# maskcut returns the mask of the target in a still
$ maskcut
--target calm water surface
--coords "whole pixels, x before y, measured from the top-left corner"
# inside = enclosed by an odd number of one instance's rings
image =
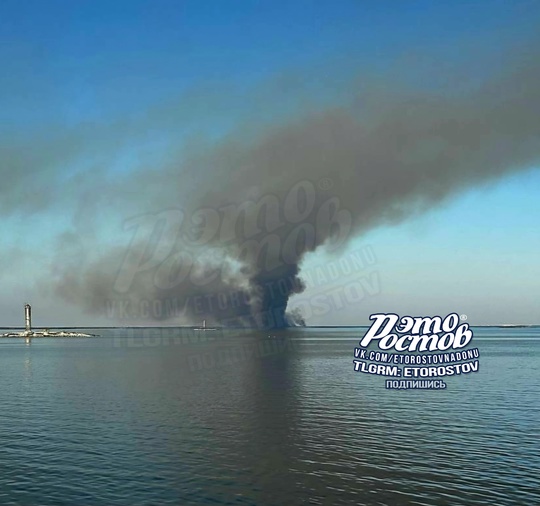
[[[233,505],[338,504],[425,505],[540,505],[540,329],[476,329],[473,343],[480,349],[480,372],[448,379],[445,391],[386,391],[383,378],[353,372],[353,350],[364,329],[303,329],[271,334],[242,331],[196,333],[188,330],[156,329],[99,329],[99,339],[36,339],[28,344],[22,339],[0,339],[0,505]]]

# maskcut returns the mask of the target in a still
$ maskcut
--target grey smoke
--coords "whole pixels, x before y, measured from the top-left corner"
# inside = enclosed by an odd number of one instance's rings
[[[55,263],[56,293],[92,313],[102,314],[111,303],[160,301],[161,307],[179,305],[191,322],[205,318],[225,324],[251,324],[281,326],[301,321],[299,315],[286,316],[288,297],[303,290],[301,263],[307,253],[321,247],[337,246],[373,227],[397,223],[440,204],[464,189],[487,183],[503,175],[532,167],[540,161],[540,68],[538,56],[520,52],[510,56],[501,72],[483,78],[481,84],[455,89],[414,89],[394,85],[373,94],[352,94],[347,104],[306,113],[283,123],[258,129],[251,123],[217,143],[200,144],[189,151],[172,149],[163,165],[109,181],[101,188],[86,180],[88,190],[97,194],[95,202],[88,198],[78,213],[91,222],[102,206],[111,205],[115,217],[159,212],[165,209],[182,209],[186,217],[179,237],[164,237],[154,230],[145,236],[135,234],[138,241],[130,245],[132,253],[139,248],[152,257],[152,244],[170,245],[169,260],[188,251],[202,262],[197,268],[199,279],[212,278],[207,284],[190,280],[163,288],[167,283],[156,283],[158,267],[137,274],[126,293],[119,293],[113,285],[125,261],[127,245],[119,245],[87,261],[65,261],[65,249],[60,246]],[[263,221],[274,214],[265,207],[258,211],[259,233],[247,234],[242,221],[227,223],[223,218],[226,207],[249,203],[278,202],[278,225],[274,230]],[[307,181],[315,190],[313,211],[299,223],[283,218],[287,213],[287,197],[293,187]],[[301,224],[296,248],[270,248],[270,259],[264,254],[250,254],[246,241],[271,241],[282,246]],[[196,238],[208,226],[191,218],[219,215],[219,232],[197,247]],[[329,205],[328,213],[341,213],[341,230],[317,223],[318,210]],[[70,244],[85,243],[81,226],[70,239]],[[220,260],[205,260],[204,252],[220,251]],[[291,205],[301,207],[307,197],[301,193]],[[159,320],[175,315],[171,313],[150,314]],[[175,266],[172,260],[169,271],[174,278]],[[228,303],[218,304],[220,295]]]

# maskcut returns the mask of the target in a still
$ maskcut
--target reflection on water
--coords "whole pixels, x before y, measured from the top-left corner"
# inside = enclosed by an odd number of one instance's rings
[[[0,345],[0,464],[0,504],[80,504],[84,505],[211,504],[281,505],[286,504],[426,504],[531,505],[540,503],[540,338],[538,329],[482,329],[474,334],[481,353],[479,373],[447,379],[447,391],[385,391],[383,379],[353,372],[353,352],[360,329],[307,329],[278,333],[271,343],[266,334],[233,331],[195,337],[179,330],[163,329],[141,330],[103,329],[99,340],[41,339],[31,343],[18,339],[4,339]]]

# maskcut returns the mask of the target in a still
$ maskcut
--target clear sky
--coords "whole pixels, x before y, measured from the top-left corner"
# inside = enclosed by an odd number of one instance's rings
[[[226,1],[137,0],[123,1],[3,0],[0,4],[0,153],[2,241],[0,325],[19,325],[25,301],[33,303],[36,324],[51,325],[115,324],[108,315],[89,314],[59,296],[53,282],[59,263],[72,262],[75,267],[130,239],[122,224],[141,209],[148,210],[145,187],[130,186],[143,169],[158,171],[172,159],[171,144],[186,158],[192,150],[252,124],[284,123],[305,111],[345,104],[358,83],[391,81],[396,74],[413,87],[437,88],[439,76],[454,76],[458,87],[465,87],[505,66],[513,47],[527,44],[540,27],[540,2],[530,1],[261,1],[237,0]],[[337,281],[322,273],[319,283],[308,279],[306,292],[292,300],[312,306],[315,295],[343,289],[348,278],[372,279],[372,291],[360,300],[334,304],[318,310],[307,309],[307,324],[365,324],[371,312],[393,312],[426,315],[453,312],[467,314],[472,324],[540,323],[539,287],[540,283],[540,171],[533,165],[486,184],[463,191],[437,207],[401,223],[369,230],[329,258],[321,250],[308,256],[303,264],[308,274],[332,261],[346,260],[368,244],[377,260],[354,274],[341,273]],[[68,231],[85,236],[83,252],[68,242],[58,248],[58,237]],[[194,190],[195,181],[187,174],[178,199]],[[119,200],[99,196],[113,187],[118,188]]]

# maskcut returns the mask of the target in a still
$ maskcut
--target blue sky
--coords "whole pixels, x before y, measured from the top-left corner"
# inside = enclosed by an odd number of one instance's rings
[[[540,175],[538,170],[534,170],[508,177],[486,187],[468,191],[435,210],[412,219],[398,226],[376,229],[353,241],[341,256],[345,263],[345,268],[336,263],[337,273],[334,281],[326,264],[335,260],[332,256],[314,255],[306,261],[305,267],[312,275],[321,269],[322,281],[315,279],[304,293],[292,300],[303,308],[312,304],[313,297],[323,293],[332,310],[313,315],[311,325],[355,325],[363,313],[390,312],[405,315],[430,315],[454,312],[467,315],[472,322],[479,325],[540,322],[540,315],[536,297],[540,275],[540,264],[537,253],[540,247],[538,219],[540,215]],[[351,258],[366,247],[370,248],[375,260],[357,271],[356,278],[369,280],[372,273],[377,273],[379,283],[372,283],[373,291],[363,288],[364,297],[359,304],[348,298],[341,288],[351,276],[346,274],[347,265],[354,265]],[[339,302],[333,302],[329,294],[333,289]]]
[[[2,172],[31,170],[21,176],[4,180],[3,254],[6,258],[0,274],[10,294],[0,298],[0,319],[7,325],[17,324],[23,303],[29,298],[50,316],[46,324],[109,323],[108,319],[84,314],[75,307],[69,316],[54,295],[32,287],[53,262],[55,237],[76,222],[95,238],[95,254],[126,236],[121,224],[136,210],[116,209],[114,202],[99,208],[91,206],[93,187],[70,185],[76,176],[98,170],[100,182],[111,185],[159,159],[162,148],[175,136],[179,145],[200,135],[217,139],[247,121],[276,122],[307,109],[343,104],[356,82],[398,74],[413,86],[437,87],[439,77],[433,61],[455,73],[459,87],[469,82],[458,78],[462,72],[480,80],[505,64],[505,53],[535,35],[540,17],[540,3],[528,1],[452,2],[335,1],[92,1],[3,1],[0,6],[0,118]],[[438,208],[396,226],[374,229],[351,243],[349,249],[370,243],[377,255],[377,268],[381,278],[380,293],[359,303],[308,321],[313,324],[366,323],[370,312],[390,311],[428,314],[455,311],[469,314],[473,323],[540,323],[538,303],[540,190],[540,172],[532,168],[465,192]],[[26,194],[25,184],[30,178],[40,183],[41,194]],[[321,251],[305,261],[313,266],[326,258]],[[97,213],[83,226],[78,213]],[[411,60],[424,72],[406,74]],[[30,210],[23,205],[26,200],[46,202]],[[89,208],[79,206],[81,201],[90,201]],[[317,291],[308,287],[308,297]]]

